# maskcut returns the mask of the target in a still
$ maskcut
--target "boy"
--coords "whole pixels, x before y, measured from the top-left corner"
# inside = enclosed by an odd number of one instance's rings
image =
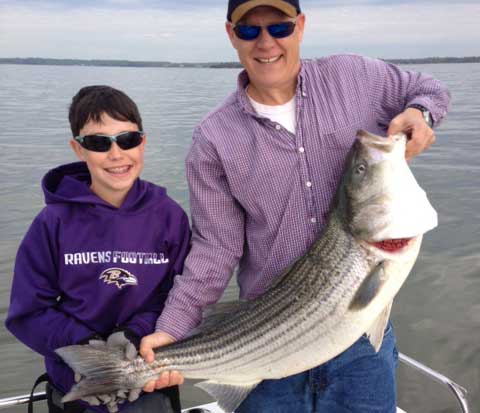
[[[146,138],[137,106],[126,94],[107,86],[83,87],[72,100],[69,117],[73,138],[70,145],[80,162],[60,166],[47,173],[42,183],[47,205],[34,220],[20,246],[16,258],[10,304],[6,326],[17,338],[44,357],[49,380],[47,387],[49,412],[102,412],[119,410],[126,413],[145,412],[180,412],[178,388],[171,388],[166,391],[142,395],[136,400],[138,393],[104,395],[94,398],[62,404],[60,399],[78,379],[53,351],[57,348],[74,344],[94,343],[98,345],[123,346],[127,358],[134,358],[141,337],[152,332],[175,275],[181,273],[190,238],[188,219],[182,208],[166,195],[165,189],[140,179]]]

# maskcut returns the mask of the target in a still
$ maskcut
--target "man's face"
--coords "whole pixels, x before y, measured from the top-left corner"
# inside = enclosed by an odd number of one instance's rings
[[[112,143],[109,151],[105,152],[98,152],[90,151],[80,146],[80,144],[72,139],[70,145],[79,159],[86,162],[92,179],[91,190],[101,198],[115,206],[117,200],[124,198],[140,174],[143,167],[143,157],[145,141],[145,137],[140,145],[128,150],[122,150],[116,143]],[[123,132],[134,131],[138,131],[138,126],[128,121],[122,121],[115,119],[104,113],[101,117],[101,122],[98,123],[90,120],[84,125],[80,131],[80,135],[92,135],[96,134],[115,135]]]
[[[295,30],[290,36],[279,39],[273,38],[264,27],[256,39],[249,41],[239,39],[234,32],[231,24],[227,22],[226,28],[233,46],[237,51],[241,63],[248,73],[251,85],[260,90],[290,87],[295,86],[300,64],[300,57],[299,50],[304,28],[305,16],[301,14],[297,17]],[[271,24],[292,20],[277,9],[270,7],[257,7],[245,15],[241,20],[242,24],[258,26],[267,26]]]

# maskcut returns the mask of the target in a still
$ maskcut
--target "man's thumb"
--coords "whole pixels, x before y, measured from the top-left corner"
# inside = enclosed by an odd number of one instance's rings
[[[148,340],[142,339],[139,350],[140,355],[144,358],[147,363],[152,363],[154,359],[154,354],[152,346],[152,343]]]
[[[403,131],[403,122],[397,117],[390,122],[387,132],[387,136],[393,135],[399,133]]]
[[[154,361],[154,353],[153,349],[162,346],[169,344],[175,341],[174,338],[167,334],[162,332],[157,332],[145,337],[141,340],[139,352],[142,357],[143,357],[148,364]]]

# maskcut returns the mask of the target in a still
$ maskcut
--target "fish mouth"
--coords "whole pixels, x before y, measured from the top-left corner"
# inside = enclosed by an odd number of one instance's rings
[[[388,239],[376,242],[368,242],[368,244],[376,248],[389,253],[395,253],[400,251],[407,247],[414,238],[399,238],[397,239]]]

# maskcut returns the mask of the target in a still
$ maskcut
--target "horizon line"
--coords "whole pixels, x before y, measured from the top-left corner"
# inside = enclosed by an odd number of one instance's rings
[[[88,64],[104,66],[110,65],[133,66],[176,66],[185,67],[208,66],[242,67],[239,61],[214,61],[192,62],[153,61],[143,60],[113,59],[93,59],[71,58],[32,57],[0,57],[0,64],[16,64],[21,63],[32,64],[53,63],[58,63],[62,65]],[[401,63],[417,62],[434,63],[436,62],[441,63],[456,62],[475,63],[480,62],[480,56],[462,56],[458,57],[452,56],[431,56],[429,57],[405,58],[385,58],[377,57],[378,59],[394,63],[396,62]],[[318,59],[318,57],[306,58],[306,60],[314,59]]]

